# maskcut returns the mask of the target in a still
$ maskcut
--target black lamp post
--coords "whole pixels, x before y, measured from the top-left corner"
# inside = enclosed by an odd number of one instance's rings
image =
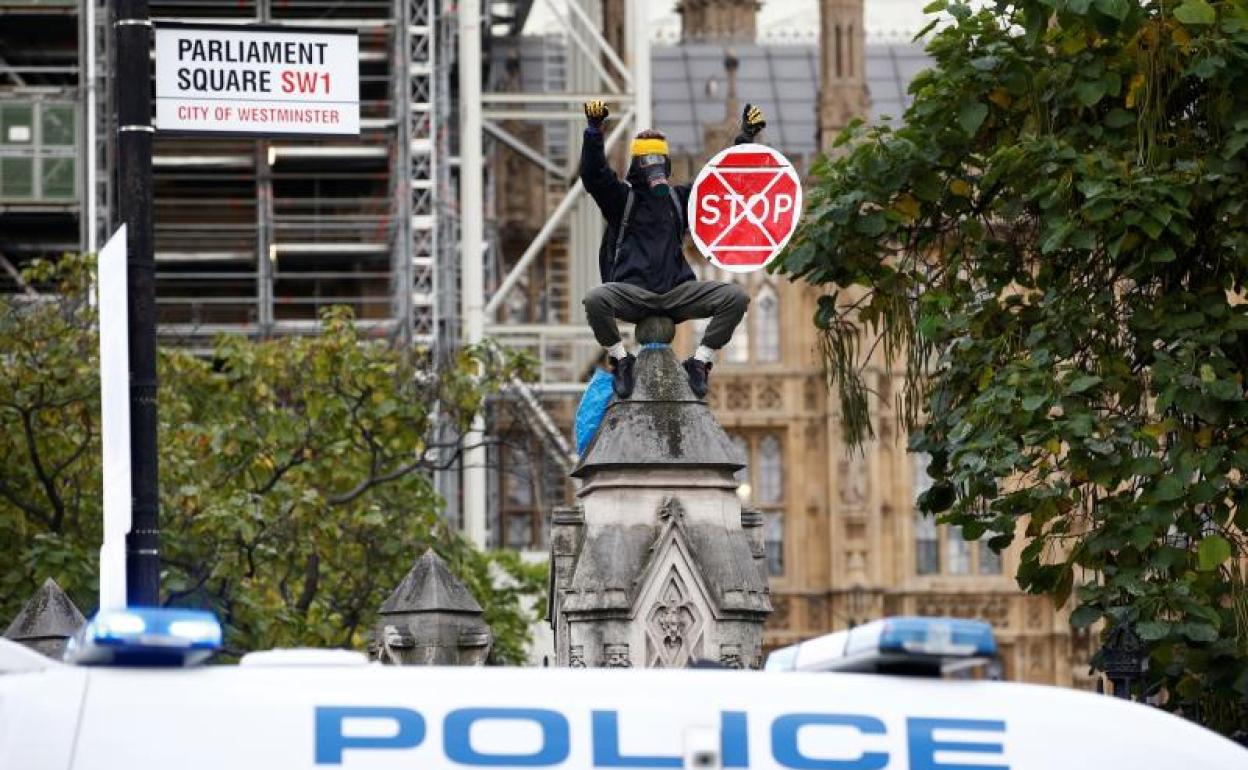
[[[1106,675],[1111,683],[1114,697],[1132,699],[1131,690],[1133,682],[1140,679],[1147,668],[1148,659],[1143,643],[1129,622],[1121,622],[1111,630],[1101,650],[1102,665]]]
[[[117,181],[119,218],[127,227],[127,266],[132,502],[132,526],[126,540],[127,605],[155,606],[159,605],[159,534],[157,480],[157,405],[155,273],[152,206],[152,147],[154,135],[151,107],[151,26],[148,0],[113,0],[113,22],[117,116]]]

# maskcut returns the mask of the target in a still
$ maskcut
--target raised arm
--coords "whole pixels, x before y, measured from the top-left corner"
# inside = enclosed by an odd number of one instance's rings
[[[610,112],[602,101],[595,100],[585,103],[584,108],[587,120],[582,147],[580,166],[580,176],[585,188],[609,222],[618,222],[622,215],[628,191],[627,183],[621,182],[606,158],[604,147],[603,125]]]
[[[760,107],[747,103],[743,110],[739,132],[734,141],[734,145],[755,142],[757,136],[766,126],[765,116]],[[688,199],[691,193],[691,184],[677,186],[676,190],[682,206],[687,206]]]

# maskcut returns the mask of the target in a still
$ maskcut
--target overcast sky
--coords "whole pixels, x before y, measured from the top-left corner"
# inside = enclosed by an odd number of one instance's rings
[[[759,18],[759,35],[765,39],[784,39],[794,35],[813,39],[817,32],[817,0],[763,0]],[[865,27],[870,36],[895,36],[912,34],[924,25],[924,16],[921,10],[928,0],[864,0]],[[676,0],[649,0],[650,20],[660,40],[674,40],[679,32],[679,18],[674,11]],[[561,5],[564,0],[535,0],[526,32],[533,33],[559,30],[558,23],[550,12],[548,3],[552,1]]]

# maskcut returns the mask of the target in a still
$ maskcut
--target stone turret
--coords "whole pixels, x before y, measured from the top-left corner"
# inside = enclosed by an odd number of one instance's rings
[[[552,520],[551,622],[555,630],[557,663],[575,667],[681,667],[695,660],[714,660],[733,667],[757,667],[761,662],[762,627],[771,607],[756,513],[743,512],[734,475],[744,461],[705,403],[692,396],[685,373],[669,345],[674,331],[667,319],[648,319],[638,326],[637,339],[645,344],[636,363],[636,388],[631,399],[611,403],[599,430],[573,475],[582,481],[576,508],[555,510]]]
[[[397,665],[483,665],[493,642],[490,629],[484,621],[482,608],[468,590],[450,571],[444,561],[430,548],[421,556],[380,609],[373,631],[369,654],[376,660]]]
[[[63,655],[67,640],[86,623],[83,615],[53,579],[48,578],[22,609],[4,633],[4,637],[22,644],[49,657],[59,660]]]
[[[675,9],[682,18],[682,43],[754,43],[757,32],[757,15],[762,3],[757,0],[680,0]]]
[[[820,87],[818,101],[818,127],[820,148],[831,153],[835,137],[852,119],[867,116],[869,103],[865,74],[865,39],[863,20],[863,0],[820,0]]]

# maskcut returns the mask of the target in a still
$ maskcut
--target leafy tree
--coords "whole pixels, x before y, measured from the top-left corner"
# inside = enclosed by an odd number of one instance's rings
[[[438,420],[459,437],[488,396],[524,369],[525,361],[488,348],[469,349],[435,376],[426,374],[399,351],[383,343],[360,339],[346,309],[326,313],[321,335],[264,342],[222,336],[210,360],[165,347],[159,359],[162,583],[167,603],[215,610],[227,626],[227,646],[235,652],[280,645],[363,647],[377,608],[427,546],[438,551],[478,598],[497,637],[493,658],[504,663],[521,661],[531,615],[530,597],[544,590],[543,572],[513,558],[477,551],[444,522],[429,473],[461,450],[459,439],[442,446],[431,440]],[[27,277],[50,290],[37,299],[21,295],[0,297],[0,524],[0,552],[9,556],[0,568],[0,617],[12,617],[44,578],[53,575],[84,610],[95,606],[101,522],[98,351],[94,309],[86,302],[89,262],[70,256],[55,265],[37,264]],[[498,569],[513,577],[499,581]]]
[[[903,125],[853,126],[840,137],[838,151],[817,165],[805,225],[780,270],[830,288],[815,314],[830,382],[838,386],[848,435],[857,442],[871,435],[864,369],[870,359],[905,362],[904,405],[913,449],[929,453],[934,484],[919,505],[999,550],[1011,543],[1021,525],[1026,542],[1017,579],[1027,591],[1051,594],[1061,605],[1075,592],[1074,625],[1133,623],[1152,657],[1145,689],[1164,693],[1167,705],[1227,733],[1248,723],[1248,593],[1245,589],[1248,449],[1248,306],[1243,303],[1248,257],[1248,7],[1241,1],[1023,0],[976,8],[957,0],[936,0],[927,11],[945,11],[927,45],[935,66],[914,79]]]

